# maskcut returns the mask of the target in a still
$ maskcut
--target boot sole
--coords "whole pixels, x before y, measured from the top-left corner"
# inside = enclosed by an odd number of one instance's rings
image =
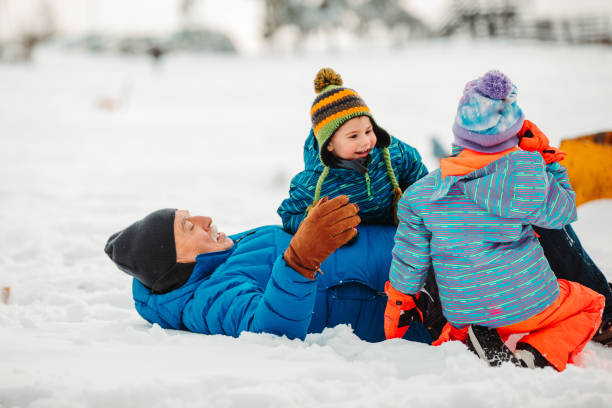
[[[478,336],[474,331],[473,326],[469,326],[468,331],[468,348],[478,356],[482,360],[492,367],[499,367],[505,362],[509,362],[518,367],[525,367],[506,345],[505,345],[501,339],[496,333],[490,340],[495,343],[495,350],[488,352],[483,348],[478,338]],[[489,335],[489,333],[484,333],[481,335]]]

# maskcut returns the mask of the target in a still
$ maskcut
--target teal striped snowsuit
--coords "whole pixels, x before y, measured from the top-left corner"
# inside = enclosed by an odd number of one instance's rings
[[[399,225],[396,233],[390,276],[392,286],[403,293],[414,294],[422,287],[431,266],[433,267],[445,316],[452,325],[459,328],[472,323],[493,327],[505,326],[522,321],[541,312],[556,300],[559,291],[556,278],[547,261],[531,225],[552,229],[559,229],[576,219],[575,194],[570,185],[565,168],[555,162],[546,166],[537,152],[517,151],[508,154],[484,167],[465,175],[441,177],[440,170],[436,170],[416,183],[405,192],[398,206]]]

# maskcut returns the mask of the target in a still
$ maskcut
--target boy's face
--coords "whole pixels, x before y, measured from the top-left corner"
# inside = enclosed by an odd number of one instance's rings
[[[337,129],[327,146],[327,150],[331,152],[336,156],[342,159],[349,160],[367,157],[376,144],[377,138],[373,130],[373,127],[369,117],[365,116],[360,116],[349,120]]]

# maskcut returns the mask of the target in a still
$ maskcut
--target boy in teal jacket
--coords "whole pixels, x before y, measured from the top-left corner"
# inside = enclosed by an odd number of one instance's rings
[[[278,210],[285,230],[294,234],[311,206],[324,196],[333,197],[344,194],[349,196],[351,202],[359,206],[362,223],[395,225],[396,205],[403,190],[428,173],[416,149],[392,137],[374,121],[373,116],[364,101],[354,90],[343,87],[341,76],[328,67],[319,71],[315,79],[315,90],[318,94],[311,109],[312,129],[304,146],[305,169],[292,179],[290,187],[290,197],[283,201]]]

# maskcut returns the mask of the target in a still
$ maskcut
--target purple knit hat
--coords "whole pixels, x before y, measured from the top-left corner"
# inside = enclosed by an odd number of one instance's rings
[[[508,149],[518,144],[517,134],[524,122],[524,116],[516,101],[517,89],[507,76],[499,71],[491,70],[483,76],[467,83],[458,107],[453,129],[455,137],[454,144],[458,146],[485,153],[494,153]]]

